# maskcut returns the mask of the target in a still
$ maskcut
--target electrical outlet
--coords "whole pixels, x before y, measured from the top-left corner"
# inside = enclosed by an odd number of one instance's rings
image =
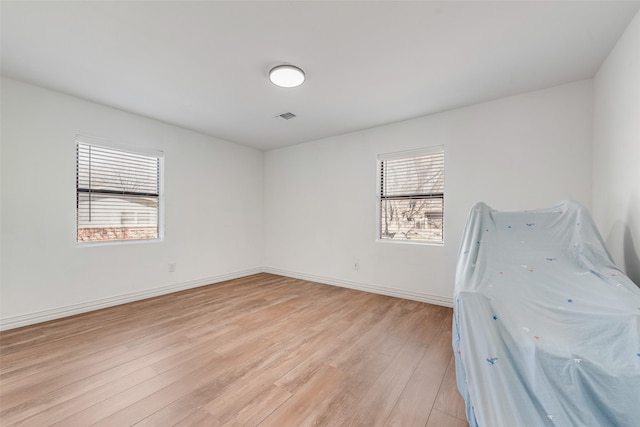
[[[353,263],[353,269],[357,271],[358,269],[359,271],[359,260],[356,258],[354,258]]]
[[[175,272],[176,270],[176,264],[174,263],[169,263],[168,266],[168,271],[171,272]]]

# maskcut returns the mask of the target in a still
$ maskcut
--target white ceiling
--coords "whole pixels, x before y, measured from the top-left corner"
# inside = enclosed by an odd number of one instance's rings
[[[2,74],[6,76],[188,128],[217,137],[266,150],[371,127],[519,93],[592,77],[640,6],[639,1],[504,1],[500,2],[304,1],[274,2],[153,1],[57,2],[1,1]],[[275,65],[292,63],[306,70],[308,80],[297,89],[282,89],[270,84],[266,74]],[[298,116],[288,121],[275,116],[290,111]]]

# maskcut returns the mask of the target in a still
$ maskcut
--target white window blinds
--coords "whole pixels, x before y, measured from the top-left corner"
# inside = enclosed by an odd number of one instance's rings
[[[161,155],[147,155],[77,141],[77,242],[137,240],[155,239],[159,237],[160,177]]]
[[[444,148],[440,146],[429,149],[384,155],[379,156],[379,176],[380,180],[379,195],[379,238],[383,240],[430,242],[443,243],[444,193]]]

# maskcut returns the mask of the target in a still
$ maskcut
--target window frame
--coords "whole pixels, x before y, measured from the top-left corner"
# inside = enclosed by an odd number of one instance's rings
[[[428,147],[403,151],[381,154],[377,155],[376,183],[376,242],[387,243],[407,244],[411,245],[444,246],[445,242],[445,151],[444,145],[437,145]],[[416,239],[402,239],[386,238],[382,236],[383,219],[382,210],[382,204],[384,200],[402,200],[400,199],[409,200],[442,199],[442,220],[441,239],[436,240]],[[423,193],[407,194],[399,196],[384,196],[384,162],[391,160],[402,160],[434,154],[435,153],[441,153],[442,159],[442,192],[432,193]]]
[[[77,134],[74,143],[74,154],[76,171],[75,176],[76,191],[75,230],[76,235],[75,238],[76,246],[83,247],[113,245],[123,245],[143,243],[156,243],[164,240],[165,211],[164,206],[164,152],[159,150],[140,148],[118,143],[114,143],[112,140]],[[134,239],[92,240],[86,241],[78,240],[79,236],[79,193],[92,194],[85,191],[79,191],[78,156],[78,150],[79,144],[83,144],[110,150],[120,151],[134,155],[154,157],[158,160],[158,182],[157,206],[158,211],[157,220],[157,237],[146,239]],[[122,192],[102,191],[97,191],[94,193],[111,193],[115,195],[122,194]],[[135,197],[137,194],[129,194]]]

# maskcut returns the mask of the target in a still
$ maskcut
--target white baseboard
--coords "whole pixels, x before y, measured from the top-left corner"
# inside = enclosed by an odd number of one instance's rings
[[[254,268],[196,280],[169,285],[142,291],[134,292],[107,298],[42,311],[33,313],[0,319],[0,330],[6,330],[65,317],[122,304],[202,286],[247,276],[263,272],[263,268]]]
[[[273,268],[265,268],[263,272],[284,276],[310,281],[368,292],[401,298],[449,307],[453,307],[453,298],[434,295],[413,291],[366,284],[352,281],[308,274]]]
[[[72,305],[11,317],[0,319],[0,330],[7,330],[96,310],[162,295],[243,277],[263,272],[336,286],[423,302],[448,307],[453,307],[453,298],[438,296],[419,292],[366,284],[357,282],[273,268],[254,268],[196,280],[160,287]]]

